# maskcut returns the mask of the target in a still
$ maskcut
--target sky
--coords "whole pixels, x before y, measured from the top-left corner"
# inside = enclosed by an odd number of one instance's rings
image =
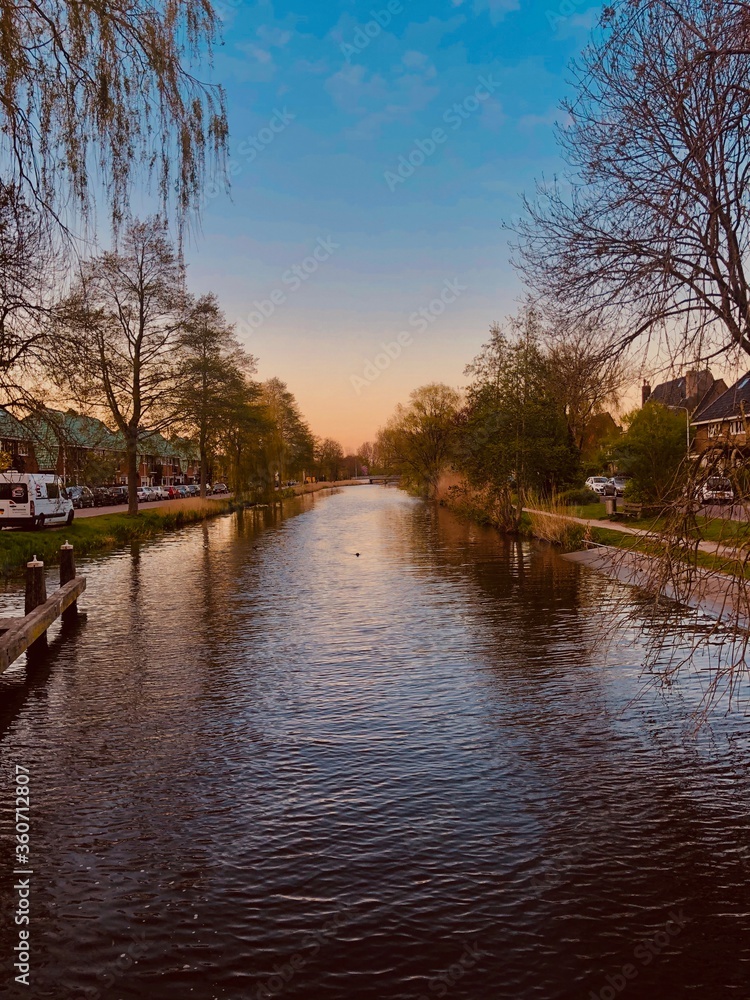
[[[521,210],[521,195],[562,169],[554,135],[571,59],[582,49],[600,10],[583,0],[329,0],[325,3],[218,0],[224,43],[216,52],[212,77],[224,85],[228,99],[230,193],[216,183],[206,187],[200,231],[186,248],[192,292],[215,291],[246,348],[258,358],[258,377],[278,376],[289,385],[315,435],[338,439],[348,452],[370,439],[414,388],[433,381],[464,385],[463,370],[486,340],[490,324],[513,312],[524,289],[510,264],[507,225]]]

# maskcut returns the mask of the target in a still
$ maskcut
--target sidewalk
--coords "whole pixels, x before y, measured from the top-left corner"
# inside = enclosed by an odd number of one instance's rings
[[[594,520],[581,518],[570,515],[563,515],[530,508],[524,508],[524,512],[551,517],[559,517],[589,527],[596,527],[619,532],[625,534],[643,538],[658,538],[658,534],[642,529],[630,527],[620,522]],[[708,554],[716,555],[728,558],[744,558],[745,552],[742,546],[725,545],[718,542],[704,540],[698,543],[698,550]]]

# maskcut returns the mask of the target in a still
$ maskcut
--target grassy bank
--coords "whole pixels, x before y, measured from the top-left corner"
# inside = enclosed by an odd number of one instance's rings
[[[207,502],[186,502],[186,506],[172,510],[157,508],[140,512],[134,518],[122,513],[76,519],[71,526],[31,532],[27,531],[7,530],[0,532],[0,575],[6,578],[21,575],[24,571],[26,562],[35,554],[49,566],[59,561],[59,548],[67,539],[74,547],[77,558],[113,549],[135,540],[144,540],[156,537],[165,531],[171,531],[224,514],[234,508],[232,502],[211,500]]]

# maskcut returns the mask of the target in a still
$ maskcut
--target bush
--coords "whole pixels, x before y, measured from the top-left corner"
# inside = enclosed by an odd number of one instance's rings
[[[585,487],[580,489],[572,489],[561,492],[557,496],[557,500],[565,506],[583,506],[595,503],[601,502],[601,497],[593,491]]]

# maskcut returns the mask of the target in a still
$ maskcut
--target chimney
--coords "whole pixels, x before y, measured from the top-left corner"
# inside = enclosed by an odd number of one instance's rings
[[[645,381],[642,386],[642,405],[645,405],[649,398],[651,393],[651,389],[650,385]]]
[[[694,370],[686,372],[685,379],[685,400],[694,399],[698,394],[698,372]]]

